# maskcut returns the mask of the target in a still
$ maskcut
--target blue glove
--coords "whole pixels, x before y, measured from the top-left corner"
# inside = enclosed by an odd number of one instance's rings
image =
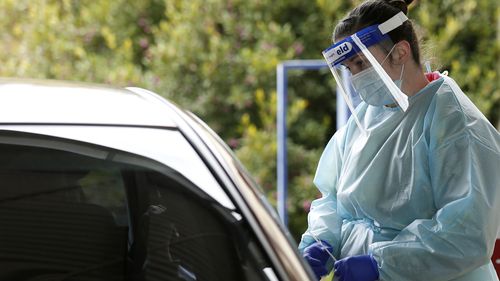
[[[340,281],[373,281],[378,280],[379,276],[378,267],[376,260],[374,259],[372,255],[362,255],[358,256],[354,256],[345,258],[338,261],[334,263],[335,273],[334,271],[335,276]]]
[[[328,275],[328,269],[327,264],[331,258],[329,254],[333,251],[333,248],[328,242],[321,240],[322,246],[319,242],[315,242],[304,249],[303,254],[304,259],[307,261],[315,274],[318,280],[320,280],[322,276]]]

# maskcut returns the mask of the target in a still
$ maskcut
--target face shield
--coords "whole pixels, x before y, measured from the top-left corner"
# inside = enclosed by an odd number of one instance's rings
[[[389,44],[392,44],[388,33],[400,26],[408,19],[404,13],[400,12],[382,24],[369,26],[338,42],[323,51],[323,55],[336,81],[338,88],[352,113],[354,119],[360,129],[365,132],[358,117],[355,113],[353,104],[349,94],[349,88],[352,87],[361,97],[366,103],[378,106],[394,104],[406,112],[408,106],[408,96],[401,91],[400,86],[395,83],[386,72],[382,66],[386,61],[392,50],[384,58],[380,56],[382,50],[387,50]],[[375,58],[379,56],[380,62]],[[402,65],[401,76],[404,69]]]

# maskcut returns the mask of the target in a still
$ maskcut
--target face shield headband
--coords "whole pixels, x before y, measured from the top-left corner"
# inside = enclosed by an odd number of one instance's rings
[[[400,26],[408,19],[404,13],[400,12],[382,24],[369,26],[342,40],[332,45],[322,52],[325,59],[337,83],[338,87],[354,117],[355,121],[360,129],[365,132],[358,117],[354,113],[354,107],[350,97],[347,93],[348,83],[343,82],[342,75],[337,71],[343,62],[351,58],[361,52],[377,73],[391,94],[394,100],[403,111],[406,111],[408,107],[408,98],[395,84],[368,49],[370,47],[390,38],[387,33]]]
[[[409,18],[402,12],[400,12],[382,24],[369,26],[342,40],[330,46],[322,52],[329,65],[336,67],[349,58],[362,51],[360,47],[354,41],[353,37],[357,37],[366,48],[368,48],[390,38],[387,33],[402,25]]]

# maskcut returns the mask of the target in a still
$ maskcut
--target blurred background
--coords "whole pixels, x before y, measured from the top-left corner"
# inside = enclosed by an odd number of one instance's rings
[[[276,67],[281,61],[295,59],[322,59],[321,51],[330,45],[333,27],[347,12],[362,1],[332,0],[140,0],[0,0],[0,45],[0,76],[60,79],[104,83],[121,87],[133,85],[146,88],[167,97],[201,117],[226,141],[261,186],[271,203],[276,205]],[[409,15],[416,25],[422,42],[423,61],[429,60],[433,70],[448,71],[494,126],[500,129],[500,9],[498,0],[417,0],[410,6]],[[335,131],[335,83],[327,68],[320,71],[293,71],[289,73],[288,88],[289,106],[287,120],[288,131],[289,215],[289,230],[297,241],[306,227],[306,217],[311,201],[319,196],[311,181],[322,150]]]

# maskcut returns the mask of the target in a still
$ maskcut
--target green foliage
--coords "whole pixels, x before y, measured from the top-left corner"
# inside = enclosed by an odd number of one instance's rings
[[[422,39],[432,48],[431,57],[440,60],[434,65],[441,70],[448,70],[450,74],[484,114],[490,119],[493,124],[500,128],[500,79],[499,75],[500,65],[500,32],[499,28],[500,9],[499,2],[495,0],[468,1],[452,0],[445,1],[421,1],[410,14],[415,16],[415,21],[425,32]]]
[[[201,0],[185,1],[166,1],[165,17],[153,30],[155,44],[151,49],[152,56],[147,65],[150,70],[157,78],[153,88],[158,88],[165,96],[173,98],[209,120],[210,125],[225,138],[237,136],[237,130],[242,114],[250,112],[255,115],[255,108],[253,92],[258,88],[272,89],[277,62],[294,57],[293,50],[288,48],[294,44],[294,38],[289,24],[281,25],[274,21],[271,13],[266,7],[270,5],[258,1],[209,1]]]
[[[125,1],[23,1],[4,0],[0,2],[0,23],[7,32],[3,32],[0,36],[4,50],[0,55],[2,62],[1,75],[8,76],[47,78],[114,83],[121,85],[128,84],[138,84],[142,75],[140,65],[136,64],[134,60],[135,51],[134,42],[138,27],[135,23],[137,15],[133,14],[135,10],[143,8],[140,4],[129,4]]]
[[[302,1],[298,0],[275,1],[267,0],[145,0],[140,1],[120,0],[0,0],[0,25],[4,28],[0,38],[2,45],[0,75],[7,76],[49,78],[107,83],[122,86],[134,85],[150,89],[171,99],[199,115],[227,141],[263,188],[272,203],[276,203],[276,66],[280,61],[292,59],[321,59],[321,51],[330,44],[330,37],[335,23],[362,0],[343,1],[331,0]],[[490,121],[500,128],[499,55],[500,49],[499,12],[498,0],[446,0],[442,1],[416,1],[410,10],[410,16],[420,28],[426,55],[423,60],[431,58],[435,69],[448,70]],[[334,82],[327,70],[319,71],[289,71],[288,153],[289,165],[289,198],[290,230],[297,240],[305,228],[308,205],[318,194],[312,183],[316,165],[324,146],[335,130],[335,117]]]

